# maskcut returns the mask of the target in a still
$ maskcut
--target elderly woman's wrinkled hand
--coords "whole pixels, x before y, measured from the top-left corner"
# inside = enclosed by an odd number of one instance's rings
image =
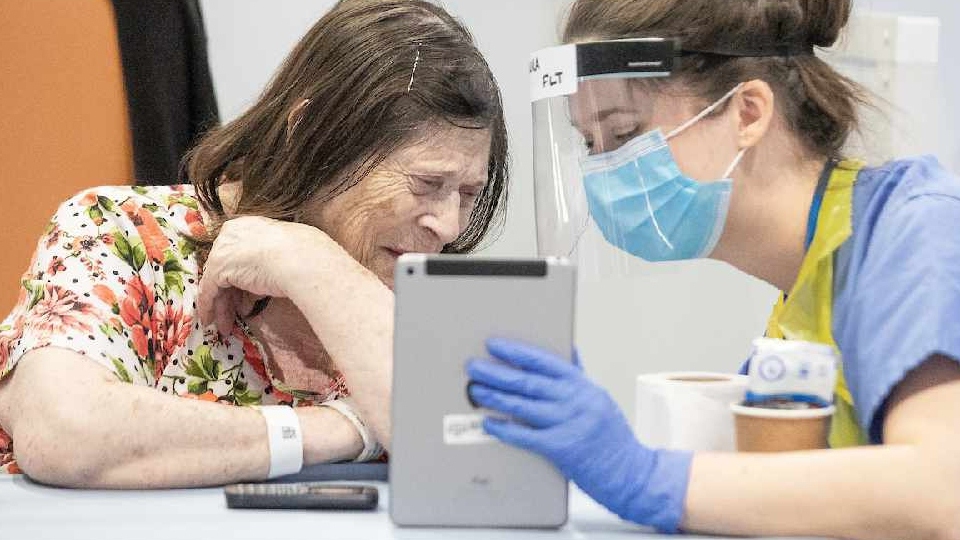
[[[340,252],[347,256],[331,238],[317,228],[302,224],[279,221],[262,217],[244,216],[227,221],[222,227],[205,264],[200,282],[198,313],[203,324],[215,323],[221,334],[227,335],[232,327],[244,291],[254,296],[290,298],[296,286],[303,285],[307,272],[314,271],[323,258]]]

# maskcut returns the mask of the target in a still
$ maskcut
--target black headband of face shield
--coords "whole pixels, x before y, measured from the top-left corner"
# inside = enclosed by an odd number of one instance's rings
[[[722,49],[717,49],[713,50],[709,49],[693,49],[683,48],[679,51],[681,56],[696,55],[707,55],[740,58],[751,58],[780,57],[787,58],[796,57],[815,56],[814,46],[807,44],[782,44],[763,48],[751,49],[739,51],[734,51]]]
[[[676,58],[693,55],[706,55],[735,58],[791,57],[814,56],[814,46],[807,44],[787,44],[744,50],[706,49],[694,49],[684,48],[679,39],[643,38],[596,42],[590,42],[577,44],[578,73],[580,77],[598,77],[606,75],[634,74],[638,76],[669,76],[674,69]]]

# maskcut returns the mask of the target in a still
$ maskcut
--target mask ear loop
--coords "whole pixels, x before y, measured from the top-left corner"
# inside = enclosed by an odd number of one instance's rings
[[[735,158],[731,164],[725,172],[721,178],[726,179],[730,179],[733,172],[738,166],[747,152],[746,148],[740,150]]]
[[[668,140],[675,137],[692,126],[711,114],[721,106],[734,95],[743,87],[743,83],[740,83],[718,100],[698,114],[680,126],[676,128],[666,135],[664,139]]]

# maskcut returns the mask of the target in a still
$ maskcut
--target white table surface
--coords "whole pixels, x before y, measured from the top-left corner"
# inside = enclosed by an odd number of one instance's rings
[[[97,540],[172,540],[210,540],[255,538],[261,540],[295,539],[434,540],[454,538],[471,540],[642,539],[663,538],[644,529],[621,521],[577,490],[571,489],[569,523],[560,530],[425,529],[399,528],[394,526],[388,517],[388,485],[380,482],[362,482],[377,485],[380,491],[379,510],[368,512],[241,510],[227,509],[222,489],[167,490],[163,491],[104,491],[60,489],[39,485],[20,475],[0,475],[0,537],[4,540],[84,539]]]

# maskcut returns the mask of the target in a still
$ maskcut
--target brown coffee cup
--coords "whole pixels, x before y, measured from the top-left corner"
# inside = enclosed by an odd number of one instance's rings
[[[737,445],[737,450],[741,452],[782,452],[823,449],[828,447],[827,442],[831,418],[835,411],[834,406],[817,408],[797,409],[779,409],[756,407],[749,407],[739,404],[732,404],[731,409],[734,414]]]

